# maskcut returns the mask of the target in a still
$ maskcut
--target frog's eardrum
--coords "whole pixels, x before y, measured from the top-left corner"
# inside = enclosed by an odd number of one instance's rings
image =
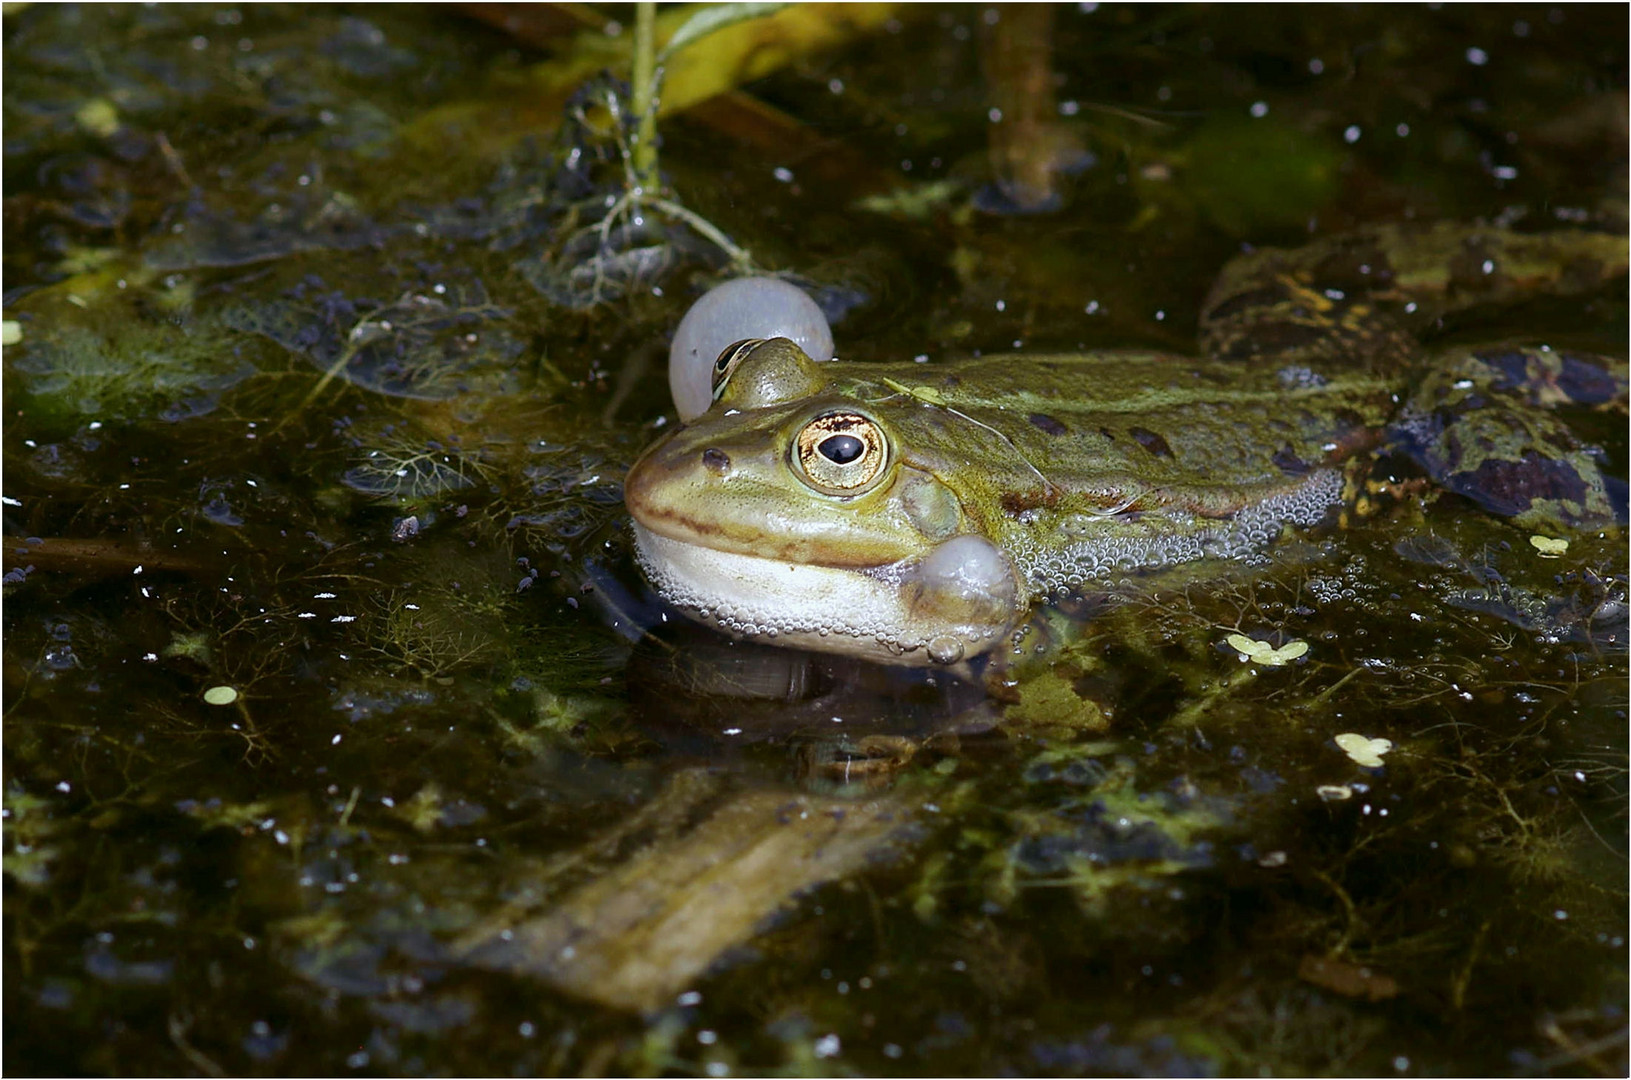
[[[727,282],[706,293],[687,312],[676,331],[669,353],[669,383],[680,419],[687,422],[706,412],[713,399],[713,364],[727,347],[745,339],[786,337],[800,346],[808,356],[820,363],[833,358],[833,340],[827,320],[815,302],[798,287],[780,279],[768,277],[744,277]]]

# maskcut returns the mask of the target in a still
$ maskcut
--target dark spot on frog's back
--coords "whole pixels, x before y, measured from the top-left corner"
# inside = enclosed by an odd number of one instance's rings
[[[1174,456],[1168,442],[1159,434],[1140,427],[1129,428],[1129,434],[1146,450],[1156,457],[1163,457],[1170,458]]]
[[[1068,429],[1063,423],[1051,416],[1041,413],[1031,413],[1028,418],[1030,423],[1049,435],[1058,436],[1068,434]]]

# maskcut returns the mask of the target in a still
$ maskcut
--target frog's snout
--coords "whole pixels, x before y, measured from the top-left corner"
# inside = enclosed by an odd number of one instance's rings
[[[647,520],[656,508],[657,496],[665,481],[673,475],[672,450],[667,440],[648,449],[635,463],[626,475],[624,483],[624,497],[626,506],[637,520]]]
[[[698,447],[696,443],[670,438],[651,447],[635,463],[624,480],[624,502],[636,520],[650,527],[659,527],[658,522],[685,519],[696,528],[690,512],[701,493],[695,484],[728,477],[733,467],[731,456],[723,449],[713,446]]]

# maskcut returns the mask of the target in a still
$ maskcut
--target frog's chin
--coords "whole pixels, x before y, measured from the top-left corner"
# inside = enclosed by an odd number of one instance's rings
[[[750,638],[886,663],[915,665],[948,664],[983,653],[1003,641],[1022,612],[1017,585],[1006,557],[982,538],[960,537],[956,542],[964,549],[977,545],[979,558],[994,553],[1002,562],[995,572],[982,565],[990,580],[974,580],[947,570],[947,553],[967,560],[967,552],[944,545],[921,558],[874,568],[856,569],[804,564],[722,551],[663,536],[634,521],[633,526],[641,566],[664,599],[691,616],[736,638]]]

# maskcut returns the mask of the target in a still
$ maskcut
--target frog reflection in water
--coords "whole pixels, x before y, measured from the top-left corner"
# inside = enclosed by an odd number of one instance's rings
[[[1298,251],[1263,250],[1234,261],[1202,307],[1203,359],[1129,351],[977,358],[943,364],[834,362],[820,314],[792,286],[762,278],[734,281],[701,299],[676,334],[670,370],[683,425],[645,451],[624,486],[643,569],[668,602],[729,634],[895,663],[950,664],[997,647],[1037,601],[1196,559],[1249,557],[1289,530],[1334,524],[1367,510],[1384,487],[1376,461],[1412,461],[1419,475],[1527,528],[1600,528],[1625,521],[1625,485],[1548,407],[1559,404],[1624,409],[1625,384],[1620,363],[1543,346],[1454,347],[1425,355],[1411,333],[1452,311],[1534,295],[1584,293],[1626,272],[1625,238],[1581,232],[1530,235],[1449,225],[1428,229],[1378,228]]]

